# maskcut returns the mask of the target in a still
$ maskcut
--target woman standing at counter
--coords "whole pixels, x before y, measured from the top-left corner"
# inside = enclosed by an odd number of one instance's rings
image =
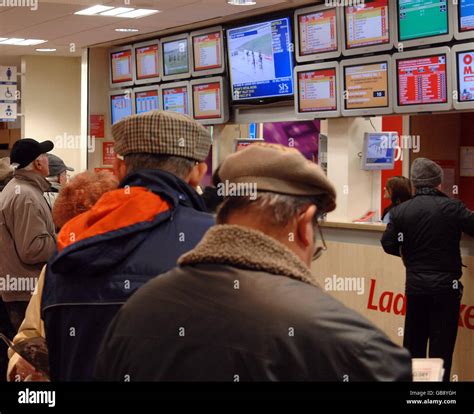
[[[384,196],[385,199],[390,199],[391,203],[386,209],[385,207],[382,217],[382,222],[386,224],[390,222],[390,210],[391,210],[398,205],[412,198],[412,194],[411,183],[409,179],[405,177],[401,176],[395,176],[388,179],[385,189]]]

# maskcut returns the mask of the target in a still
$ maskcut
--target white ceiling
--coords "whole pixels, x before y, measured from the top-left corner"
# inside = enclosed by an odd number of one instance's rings
[[[15,56],[40,54],[34,50],[38,47],[57,48],[57,52],[50,55],[65,56],[81,55],[81,49],[93,45],[112,42],[119,43],[135,34],[141,36],[175,28],[179,31],[179,26],[183,26],[214,19],[222,22],[231,18],[237,18],[236,14],[265,12],[281,8],[295,7],[301,5],[318,3],[321,1],[295,0],[257,0],[256,6],[231,6],[224,0],[122,0],[118,1],[98,0],[39,0],[36,12],[27,7],[0,7],[0,37],[11,38],[30,38],[48,40],[43,45],[27,47],[23,46],[0,45],[0,62]],[[130,19],[115,17],[103,17],[74,15],[74,12],[96,4],[138,8],[159,9],[161,13],[138,19]],[[125,33],[115,32],[114,28],[135,28],[141,30],[137,33]],[[31,0],[22,0],[17,3],[30,4]],[[74,44],[75,51],[71,51],[70,44]]]

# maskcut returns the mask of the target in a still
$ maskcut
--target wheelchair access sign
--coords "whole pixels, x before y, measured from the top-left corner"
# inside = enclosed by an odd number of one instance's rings
[[[17,86],[15,85],[6,85],[0,84],[0,102],[16,102],[17,100]]]

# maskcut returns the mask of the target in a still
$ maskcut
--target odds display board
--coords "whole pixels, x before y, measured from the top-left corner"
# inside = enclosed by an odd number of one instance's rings
[[[200,31],[192,32],[190,36],[193,50],[193,55],[192,76],[199,76],[222,73],[225,68],[223,38],[223,32],[221,26]]]

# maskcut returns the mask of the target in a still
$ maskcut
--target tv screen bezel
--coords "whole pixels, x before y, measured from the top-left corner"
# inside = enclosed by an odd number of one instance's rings
[[[394,3],[396,8],[395,15],[395,29],[396,35],[395,39],[396,45],[402,45],[404,49],[409,48],[448,42],[453,39],[453,26],[451,17],[453,13],[452,1],[447,0],[448,10],[447,8],[448,15],[447,20],[448,28],[448,32],[445,34],[428,36],[415,39],[407,40],[400,40],[400,34],[399,7],[399,1],[401,0],[396,0]]]
[[[458,4],[457,5],[453,5],[452,10],[451,17],[452,15],[452,22],[454,34],[454,38],[457,40],[473,39],[474,37],[474,29],[466,31],[461,31],[460,24],[460,17],[461,19],[460,12],[461,0],[458,0]]]
[[[295,46],[295,58],[298,63],[322,61],[324,60],[338,58],[342,54],[341,41],[341,31],[340,24],[341,20],[340,18],[341,8],[336,6],[328,7],[325,5],[318,5],[316,6],[308,7],[295,10],[293,28],[294,32]],[[319,52],[311,54],[301,54],[300,33],[300,24],[299,20],[300,16],[317,13],[322,11],[326,11],[332,9],[336,9],[336,32],[337,48],[333,51]]]
[[[201,30],[190,32],[190,42],[192,50],[192,60],[191,73],[193,77],[197,77],[204,76],[221,74],[225,72],[226,66],[226,57],[224,44],[225,42],[224,30],[222,26],[215,26]],[[211,69],[199,70],[195,70],[194,47],[194,37],[209,34],[218,33],[216,32],[220,32],[221,36],[221,42],[220,47],[221,59],[222,63],[220,67]]]
[[[439,112],[448,111],[453,108],[452,101],[452,72],[451,51],[448,46],[434,48],[397,53],[393,55],[392,60],[393,82],[392,86],[394,95],[394,109],[395,113],[410,113],[433,112]],[[398,61],[403,60],[433,56],[444,54],[446,55],[446,85],[447,101],[442,103],[421,104],[401,105],[399,103],[399,90],[398,85],[399,81],[398,76]]]
[[[294,77],[296,90],[295,91],[295,99],[294,106],[297,119],[302,120],[323,119],[337,117],[341,116],[341,105],[340,98],[341,94],[340,79],[340,64],[336,61],[330,62],[312,64],[296,66],[294,70]],[[334,69],[336,76],[336,109],[334,110],[318,111],[304,112],[300,110],[300,102],[299,98],[300,94],[299,83],[299,73],[313,71],[325,70],[328,69]]]
[[[179,82],[173,82],[160,85],[159,96],[159,104],[161,109],[165,111],[165,108],[163,98],[163,91],[167,89],[177,88],[185,86],[188,90],[187,96],[188,112],[186,115],[192,116],[193,112],[191,94],[190,81],[181,81]]]
[[[228,100],[227,87],[226,89],[227,83],[225,78],[221,76],[214,77],[210,77],[199,79],[194,79],[190,81],[190,88],[192,104],[192,118],[204,125],[212,125],[223,124],[227,122],[229,118]],[[220,96],[220,117],[214,118],[203,119],[199,119],[195,117],[194,108],[195,108],[194,101],[194,86],[199,85],[208,84],[211,83],[219,83],[221,95]]]
[[[137,43],[133,45],[133,51],[135,63],[135,85],[143,85],[155,83],[160,82],[162,73],[161,70],[161,47],[159,38],[154,40],[143,42]],[[154,77],[142,79],[138,79],[138,67],[137,50],[143,47],[151,46],[149,45],[157,45],[158,47],[157,51],[158,55],[158,68],[159,75]]]
[[[399,136],[398,132],[388,131],[375,131],[371,132],[365,132],[364,135],[362,156],[361,163],[361,168],[365,171],[374,171],[389,170],[393,170],[395,166],[395,161],[396,149],[394,149],[392,163],[388,164],[378,164],[368,166],[367,161],[367,151],[369,136],[375,134],[379,134],[388,135],[389,137]],[[390,141],[393,138],[389,138]]]
[[[160,110],[162,107],[160,104],[160,89],[159,85],[155,85],[151,86],[146,86],[138,87],[133,89],[133,113],[138,115],[136,102],[137,94],[137,93],[153,91],[157,92],[158,105],[158,109],[156,110]]]
[[[111,89],[116,89],[120,88],[133,86],[136,78],[135,69],[135,59],[133,47],[132,45],[128,45],[124,46],[116,47],[108,50],[109,76],[109,85]],[[113,82],[112,76],[113,72],[112,59],[112,54],[123,51],[130,51],[131,55],[131,62],[132,80],[130,81],[117,82]]]
[[[292,36],[292,41],[294,38],[293,28],[292,26],[293,16],[287,12],[283,14],[272,14],[265,16],[259,16],[259,18],[242,21],[242,22],[227,26],[225,29],[227,61],[228,63],[228,71],[229,93],[232,105],[236,107],[241,106],[279,102],[291,102],[293,99],[295,90],[294,89],[295,84],[293,78],[293,92],[292,94],[251,98],[239,100],[235,100],[233,96],[232,70],[230,56],[230,49],[228,45],[229,37],[228,32],[233,29],[240,28],[256,24],[287,18],[289,25],[289,31]],[[294,43],[290,42],[293,51],[290,50],[291,61],[292,67],[291,76],[294,77],[294,68],[296,65],[294,49]]]
[[[191,77],[191,67],[193,58],[192,55],[193,52],[191,46],[189,33],[182,33],[176,35],[160,38],[160,50],[161,58],[160,62],[161,68],[160,67],[162,81],[179,80],[186,79]],[[187,43],[188,57],[188,71],[183,73],[168,75],[165,74],[165,57],[164,46],[166,45],[164,44],[185,39]]]
[[[349,48],[347,44],[346,29],[346,15],[345,11],[348,6],[344,6],[341,11],[340,16],[341,21],[340,22],[342,46],[342,54],[345,56],[351,56],[369,54],[367,53],[386,52],[392,50],[394,46],[396,37],[395,36],[395,19],[394,21],[395,8],[392,0],[388,0],[388,7],[389,41],[384,44],[368,45],[357,47]]]
[[[474,100],[470,101],[463,102],[459,100],[460,93],[459,88],[460,83],[458,67],[458,55],[461,53],[470,52],[470,51],[474,53],[474,42],[469,43],[465,43],[454,46],[451,50],[452,58],[451,56],[452,66],[452,71],[455,80],[452,86],[453,93],[455,90],[458,98],[454,100],[454,93],[453,96],[453,106],[455,110],[474,109]]]
[[[134,92],[132,88],[129,88],[125,89],[114,89],[116,90],[109,91],[108,98],[109,102],[108,102],[110,126],[114,125],[113,120],[113,115],[112,117],[113,112],[112,105],[112,98],[113,96],[130,94],[129,95],[131,100],[131,115],[135,115],[134,106]]]
[[[387,54],[378,55],[367,57],[348,59],[341,62],[340,71],[342,90],[345,97],[346,89],[345,67],[349,67],[360,66],[387,62],[387,95],[388,105],[384,107],[359,108],[353,109],[346,109],[345,100],[341,105],[341,114],[346,117],[359,116],[366,116],[387,115],[393,113],[393,92],[392,81],[393,77],[392,60],[392,56]]]

